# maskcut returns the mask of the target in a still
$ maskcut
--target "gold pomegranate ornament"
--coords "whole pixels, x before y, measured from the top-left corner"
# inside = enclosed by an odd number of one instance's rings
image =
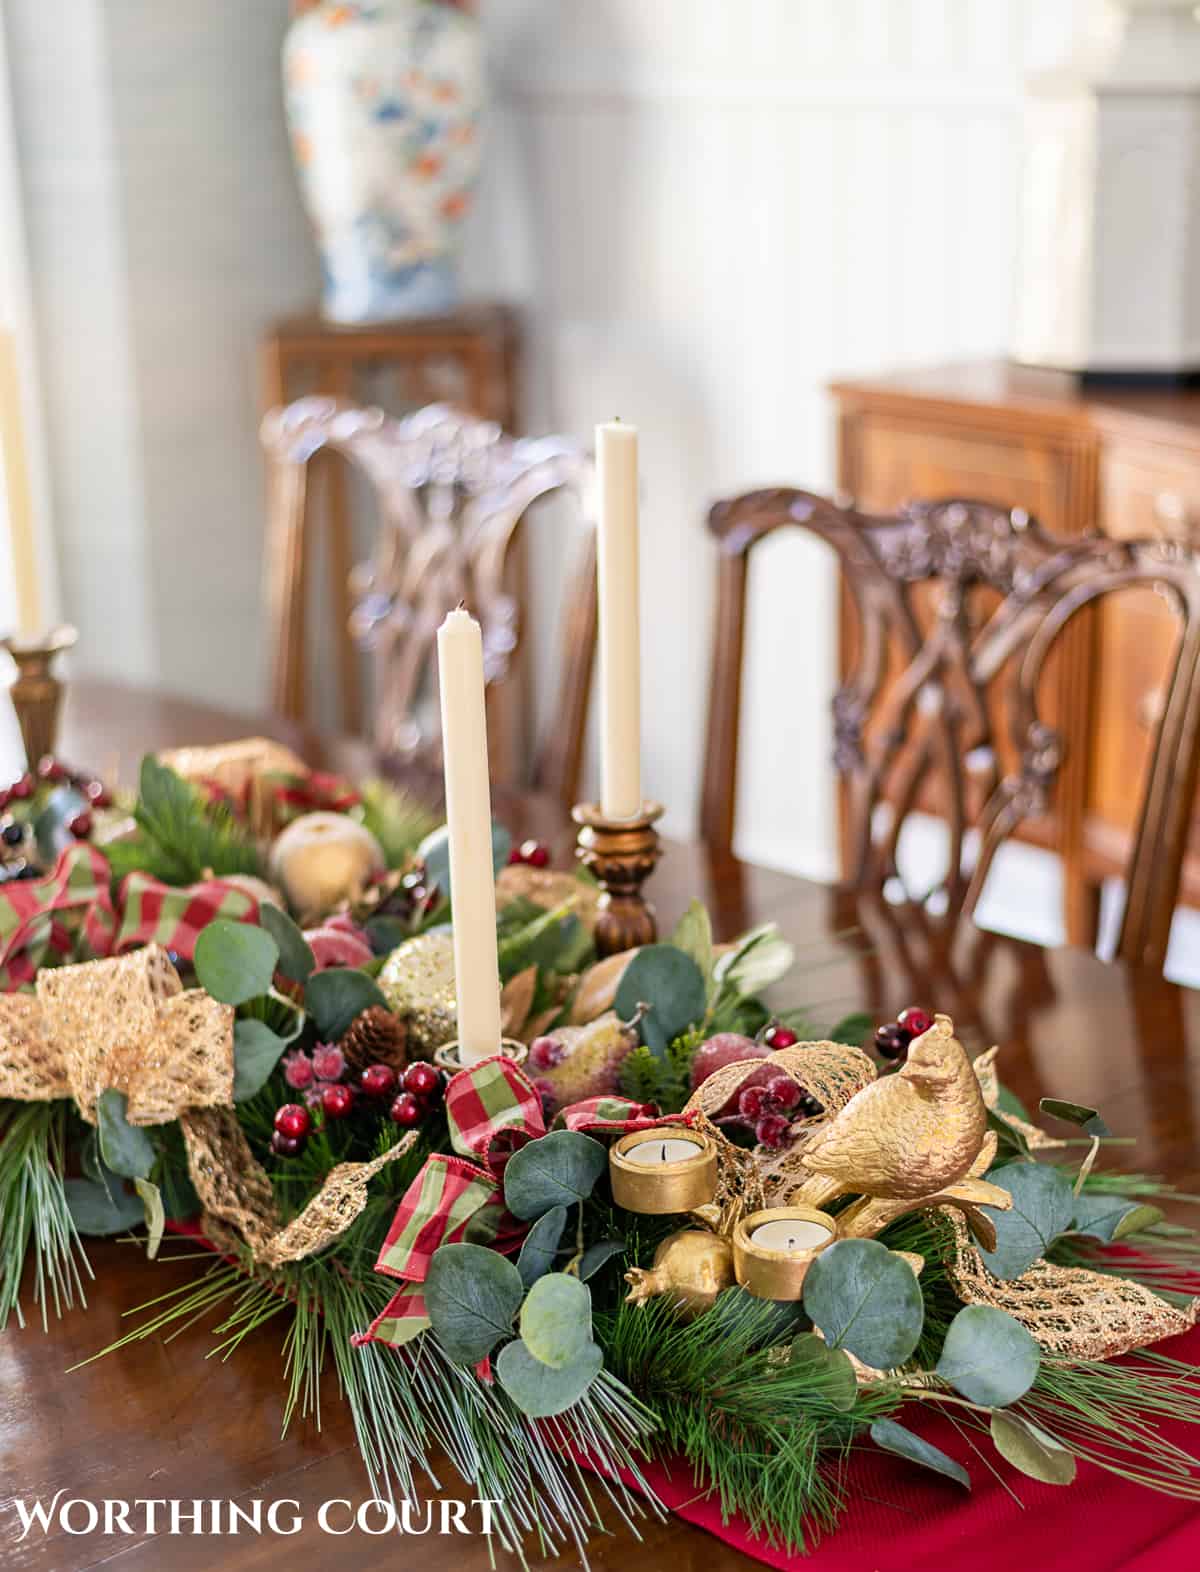
[[[656,1296],[666,1296],[684,1319],[690,1320],[711,1309],[720,1293],[735,1283],[732,1248],[727,1239],[702,1229],[686,1229],[671,1234],[658,1246],[650,1270],[635,1268],[624,1275],[631,1287],[625,1302],[639,1305]]]

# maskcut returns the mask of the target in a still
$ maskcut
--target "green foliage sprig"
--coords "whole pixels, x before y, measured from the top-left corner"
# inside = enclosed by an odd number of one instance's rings
[[[206,876],[262,875],[262,860],[250,836],[224,804],[206,801],[198,789],[149,754],[141,763],[138,800],[132,812],[139,832],[125,840],[108,843],[102,849],[117,882],[133,871],[140,871],[176,887],[194,883]]]

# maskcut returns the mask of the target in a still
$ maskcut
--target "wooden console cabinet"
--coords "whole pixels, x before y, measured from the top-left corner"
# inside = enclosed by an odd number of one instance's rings
[[[910,498],[962,497],[1026,509],[1052,532],[1071,537],[1094,530],[1124,539],[1157,534],[1200,538],[1200,393],[1087,388],[1066,374],[983,361],[838,383],[831,388],[838,412],[839,484],[867,511],[885,511]],[[1046,678],[1045,711],[1064,736],[1066,752],[1051,820],[1027,826],[1023,835],[1060,853],[1065,873],[1067,935],[1072,944],[1094,944],[1100,881],[1124,871],[1164,678],[1174,654],[1178,625],[1168,605],[1150,590],[1132,590],[1111,596],[1067,628]],[[1200,906],[1200,817],[1183,872],[1182,900]],[[843,605],[843,670],[854,638],[848,608]]]

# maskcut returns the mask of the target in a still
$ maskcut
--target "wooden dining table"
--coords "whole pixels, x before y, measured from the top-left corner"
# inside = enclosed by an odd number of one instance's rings
[[[114,1562],[125,1572],[166,1568],[381,1568],[409,1555],[426,1568],[462,1571],[519,1565],[480,1536],[434,1535],[403,1542],[354,1530],[342,1536],[281,1533],[222,1538],[30,1532],[21,1542],[13,1498],[50,1500],[58,1490],[83,1498],[292,1499],[309,1523],[319,1502],[370,1496],[350,1424],[331,1381],[323,1396],[321,1420],[295,1420],[284,1433],[279,1338],[273,1323],[250,1336],[232,1359],[214,1359],[203,1322],[165,1340],[152,1337],[73,1370],[128,1329],[127,1311],[171,1290],[195,1270],[195,1243],[176,1240],[152,1263],[133,1242],[91,1241],[87,1303],[42,1326],[36,1314],[0,1335],[0,1569],[73,1572]],[[719,939],[766,921],[776,922],[796,948],[797,965],[773,995],[780,1007],[804,1007],[816,1025],[862,1009],[881,1022],[911,1002],[950,1011],[967,1046],[1001,1045],[1000,1078],[1032,1109],[1046,1095],[1098,1106],[1114,1134],[1138,1141],[1109,1151],[1109,1164],[1164,1175],[1185,1191],[1200,1190],[1200,993],[1078,950],[1042,948],[969,926],[931,937],[918,917],[863,909],[825,886],[670,841],[650,889],[664,930],[695,896],[708,906]],[[364,744],[303,735],[273,717],[239,714],[113,684],[80,682],[68,691],[60,753],[68,762],[133,781],[143,752],[260,733],[291,743],[313,763],[359,777],[379,766]],[[641,1539],[616,1521],[588,1546],[592,1568],[650,1572],[663,1566],[719,1572],[751,1565],[745,1556],[673,1516],[640,1524]],[[556,866],[569,867],[574,837],[562,807],[518,791],[497,791],[496,812],[517,836],[535,835],[551,844]],[[469,1503],[473,1494],[448,1467],[438,1473],[436,1489]],[[0,737],[0,779],[15,773],[15,742]],[[436,782],[409,782],[435,798]],[[561,1565],[579,1565],[579,1554],[568,1550]]]

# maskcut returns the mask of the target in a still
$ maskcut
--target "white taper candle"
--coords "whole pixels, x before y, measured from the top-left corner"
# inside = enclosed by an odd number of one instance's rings
[[[501,1023],[482,642],[479,624],[461,607],[449,613],[437,634],[447,823],[448,827],[459,1054],[465,1065],[498,1053],[501,1043]]]
[[[638,429],[615,421],[597,426],[599,657],[601,697],[602,755],[601,809],[606,819],[633,819],[641,810],[639,581],[638,564]]]

